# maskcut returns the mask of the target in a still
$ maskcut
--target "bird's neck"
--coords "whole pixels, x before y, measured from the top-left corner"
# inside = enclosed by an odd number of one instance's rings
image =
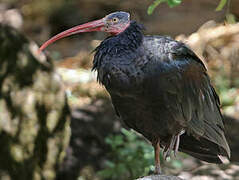
[[[135,49],[141,45],[143,38],[143,34],[142,32],[144,28],[143,25],[138,24],[136,21],[131,21],[129,26],[122,32],[117,35],[117,37],[119,41],[119,43],[127,47]]]
[[[112,36],[104,40],[95,50],[95,54],[93,64],[93,70],[99,70],[99,68],[103,65],[108,63],[112,65],[113,59],[115,63],[120,61],[120,63],[124,63],[123,61],[127,62],[127,63],[131,60],[135,59],[140,54],[136,53],[141,45],[143,40],[143,33],[142,35],[143,26],[142,26],[138,24],[134,21],[132,21],[128,27],[122,32],[115,36]]]

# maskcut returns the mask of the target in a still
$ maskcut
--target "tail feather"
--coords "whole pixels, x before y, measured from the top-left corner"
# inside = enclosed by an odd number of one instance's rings
[[[179,150],[188,154],[201,160],[211,163],[216,163],[218,164],[223,163],[219,156],[225,156],[229,158],[228,156],[229,156],[226,150],[213,142],[210,141],[205,138],[201,137],[198,139],[195,138],[195,137],[187,135],[188,134],[182,134],[180,138],[180,143]]]

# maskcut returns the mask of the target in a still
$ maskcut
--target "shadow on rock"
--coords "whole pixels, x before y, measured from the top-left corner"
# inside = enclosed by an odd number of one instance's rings
[[[93,166],[94,169],[97,170],[102,167],[102,163],[105,159],[107,152],[109,152],[109,148],[105,141],[105,137],[112,133],[119,132],[120,128],[120,124],[115,115],[113,108],[109,99],[99,99],[94,101],[90,104],[78,109],[73,110],[71,124],[72,134],[69,147],[67,150],[67,154],[63,164],[57,177],[57,180],[62,180],[69,179],[73,180],[77,178],[82,168],[88,165]]]

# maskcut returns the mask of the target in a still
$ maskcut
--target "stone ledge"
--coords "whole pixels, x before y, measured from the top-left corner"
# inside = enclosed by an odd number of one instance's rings
[[[184,180],[180,178],[175,176],[172,176],[168,175],[170,176],[166,175],[150,175],[152,176],[148,176],[137,179],[138,180]]]

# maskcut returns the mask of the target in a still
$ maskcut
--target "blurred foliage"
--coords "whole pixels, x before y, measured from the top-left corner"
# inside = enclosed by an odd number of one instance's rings
[[[151,171],[153,171],[154,158],[153,149],[150,145],[140,138],[135,132],[126,130],[127,129],[122,129],[120,134],[115,135],[111,135],[106,138],[106,143],[110,145],[112,151],[108,155],[108,157],[105,163],[105,169],[99,172],[99,176],[104,179],[119,180],[134,179],[140,176],[146,175]]]
[[[238,84],[233,87],[231,87],[231,83],[230,79],[226,73],[225,72],[224,68],[221,68],[221,69],[217,71],[219,75],[214,77],[212,77],[213,82],[217,91],[219,98],[220,96],[221,107],[224,113],[228,114],[228,113],[228,112],[231,112],[234,107],[237,100],[237,98],[234,98],[238,96],[238,89],[239,85]],[[230,113],[229,114],[232,114],[234,113]]]
[[[148,8],[147,12],[149,15],[153,13],[154,10],[159,4],[164,2],[168,4],[168,6],[172,8],[173,7],[177,6],[177,5],[181,4],[182,0],[155,0]],[[226,5],[227,1],[228,0],[221,0],[218,5],[216,9],[216,11],[218,11],[222,10],[225,5]]]
[[[229,24],[235,24],[236,23],[236,19],[235,15],[231,13],[227,13],[226,16],[226,22]]]
[[[226,73],[223,67],[217,69],[217,73],[218,75],[214,77],[212,77],[212,79],[218,94],[220,98],[221,104],[222,107],[229,106],[233,105],[235,100],[234,98],[229,96],[229,91],[234,91],[235,89],[230,86],[230,79]]]
[[[117,180],[123,180],[130,179],[130,180],[153,173],[154,169],[154,154],[153,147],[143,139],[137,135],[133,130],[129,131],[123,128],[122,127],[121,134],[111,135],[106,138],[106,143],[110,145],[112,151],[108,155],[108,157],[105,163],[105,169],[100,171],[99,171],[98,175],[104,179]],[[180,160],[174,159],[171,160],[166,163],[163,158],[162,154],[160,154],[161,167],[166,165],[171,168],[176,169],[182,168],[182,164]]]
[[[227,1],[228,0],[221,0],[218,5],[216,9],[216,11],[218,11],[222,10],[225,5],[226,5]]]
[[[153,13],[154,9],[161,3],[166,2],[169,6],[169,7],[173,8],[172,7],[179,5],[182,1],[183,0],[155,0],[148,8],[147,12],[149,15]]]

